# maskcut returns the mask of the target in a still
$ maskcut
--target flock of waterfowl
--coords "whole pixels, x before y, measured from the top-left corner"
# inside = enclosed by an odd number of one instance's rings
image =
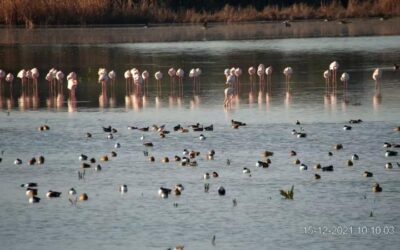
[[[167,125],[155,125],[144,127],[129,126],[128,130],[136,130],[144,133],[152,131],[157,134],[162,138],[166,138],[167,135],[172,137],[171,132],[180,133],[189,133],[191,128],[192,133],[206,131],[214,131],[214,125],[204,126],[197,123],[185,128],[179,124],[172,127],[172,131],[167,129]],[[199,151],[183,149],[182,156],[176,155],[171,159],[165,156],[160,158],[159,162],[166,163],[173,161],[178,162],[180,166],[195,167],[199,165],[195,159],[203,154]],[[97,163],[96,157],[90,157],[84,154],[80,154],[78,158],[82,163],[78,172],[78,178],[82,180],[85,176],[85,170],[92,168],[96,171],[101,171],[101,165]],[[36,203],[40,201],[38,194],[38,183],[29,182],[21,185],[25,190],[29,203]],[[181,195],[184,188],[183,184],[179,183],[172,187],[160,187],[158,193],[159,197],[166,198],[172,193],[175,195]],[[272,162],[273,152],[266,150],[261,153],[263,160],[256,161],[256,167],[266,168],[270,167]],[[150,163],[156,162],[156,157],[146,149],[154,146],[152,142],[147,140],[144,134],[140,139],[144,148],[143,153]],[[391,157],[399,155],[395,148],[400,148],[400,144],[384,142],[382,146],[386,149],[385,154],[386,157]],[[88,195],[84,192],[76,198],[76,190],[72,187],[68,192],[69,199],[72,204],[76,204],[77,201],[84,201],[88,200]],[[106,140],[112,140],[114,134],[118,133],[117,129],[110,126],[101,128]],[[292,134],[299,138],[306,138],[307,134],[303,130],[300,121],[296,121],[296,125],[300,129],[293,129]],[[45,163],[45,157],[42,155],[36,158],[34,157],[28,160],[28,165],[41,165]],[[99,162],[106,162],[113,158],[118,156],[117,151],[111,151],[110,153],[99,157]],[[358,126],[363,122],[360,118],[347,122],[351,125],[344,125],[342,130],[352,130],[352,125]],[[322,166],[318,162],[313,169],[329,172],[334,171],[334,165]],[[299,170],[304,171],[310,168],[299,159],[297,157],[292,163],[299,166]],[[46,194],[46,198],[56,198],[61,197],[62,192],[49,190]],[[248,124],[239,121],[231,120],[231,127],[235,130]],[[354,154],[347,161],[347,166],[351,167],[360,158],[358,154]],[[210,174],[209,172],[204,173],[203,179],[207,180],[211,178],[219,178],[218,172],[214,171]],[[205,160],[213,160],[216,152],[213,148],[205,154]],[[47,125],[42,125],[37,128],[41,133],[45,133],[51,128]],[[119,187],[119,192],[124,193],[128,192],[128,186],[122,183]],[[375,192],[381,192],[382,188],[377,182],[371,189]],[[335,151],[341,150],[345,147],[341,144],[337,144],[332,146]],[[224,187],[220,186],[217,191],[219,195],[225,195],[226,191]],[[251,176],[251,170],[247,167],[243,167],[242,173]],[[393,169],[393,163],[388,161],[385,165],[385,169]],[[364,177],[373,177],[373,173],[366,170],[363,174]],[[17,158],[14,162],[15,166],[23,164],[23,160]],[[206,135],[200,134],[197,138],[202,141],[206,140]],[[297,153],[293,150],[290,150],[289,157],[296,157]],[[121,144],[117,142],[114,145],[115,150],[121,149]],[[204,191],[208,192],[210,187],[207,182],[204,186]],[[88,132],[84,135],[88,139],[92,138],[92,133]],[[314,173],[315,179],[321,179],[321,174]],[[400,126],[393,130],[400,132]],[[331,150],[327,155],[331,156],[334,154]],[[226,164],[230,165],[230,159],[227,159]],[[400,167],[400,163],[396,162],[397,166]],[[287,192],[281,189],[282,194]],[[287,197],[294,197],[292,194]],[[296,132],[298,130],[303,132]]]
[[[148,95],[150,74],[146,69],[141,72],[138,68],[133,68],[124,72],[123,76],[125,80],[125,93],[126,98],[132,97],[136,98]],[[36,67],[30,70],[22,69],[17,74],[17,78],[19,78],[21,83],[21,93],[19,101],[33,102],[38,101],[39,70]],[[249,88],[251,92],[255,89],[255,77],[258,77],[259,86],[257,91],[270,95],[272,91],[272,82],[273,66],[265,67],[263,63],[256,68],[252,66],[248,68],[249,82]],[[232,67],[224,70],[226,88],[224,89],[225,98],[223,103],[225,107],[229,107],[234,97],[239,95],[241,88],[241,79],[243,72],[241,68]],[[64,73],[52,67],[46,75],[45,78],[48,84],[48,96],[50,101],[56,103],[64,103]],[[117,78],[117,74],[114,70],[108,71],[104,68],[98,69],[98,81],[101,85],[101,91],[100,100],[106,101],[107,94],[109,88],[111,93],[115,93]],[[182,68],[170,68],[167,72],[169,79],[169,93],[172,95],[183,96],[183,91],[185,72]],[[322,75],[325,80],[325,90],[326,96],[336,95],[338,84],[338,79],[339,63],[335,61],[329,65],[328,70],[324,71]],[[0,95],[3,96],[6,83],[8,83],[9,95],[12,100],[13,90],[14,75],[6,72],[0,68]],[[74,72],[70,72],[66,78],[67,82],[66,86],[69,91],[69,100],[76,103],[76,90],[78,87],[78,75]],[[192,90],[194,94],[200,93],[200,77],[203,71],[199,68],[194,68],[189,71],[188,77],[192,79]],[[287,67],[282,70],[285,80],[285,92],[290,95],[291,89],[290,85],[294,71],[291,67]],[[380,97],[380,82],[382,78],[383,69],[377,68],[373,71],[372,77],[375,82],[376,95]],[[162,91],[162,82],[164,74],[160,71],[154,72],[156,95],[161,97]],[[349,73],[343,72],[339,79],[343,84],[344,96],[346,93],[350,77]],[[398,65],[394,64],[393,69],[398,70]]]

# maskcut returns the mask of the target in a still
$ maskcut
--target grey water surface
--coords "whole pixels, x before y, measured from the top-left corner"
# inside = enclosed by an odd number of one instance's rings
[[[0,120],[0,147],[2,151],[0,169],[0,249],[169,249],[181,244],[187,249],[398,249],[400,245],[400,213],[399,156],[385,157],[384,142],[400,144],[400,133],[392,130],[400,124],[400,71],[393,71],[393,63],[400,63],[400,36],[378,36],[349,38],[311,38],[264,40],[124,44],[0,45],[1,68],[16,75],[20,69],[37,67],[40,71],[38,105],[22,105],[18,100],[21,92],[19,79],[15,79],[12,99],[6,85],[2,94]],[[45,74],[52,67],[68,72],[78,72],[77,106],[67,101],[59,106],[49,105]],[[151,73],[149,95],[137,105],[126,99],[123,72],[134,67]],[[192,94],[192,80],[185,76],[184,97],[170,96],[167,69],[182,67],[186,73],[192,68],[202,68],[200,93]],[[272,94],[258,93],[258,82],[251,93],[247,68],[261,63],[274,66]],[[228,110],[223,108],[224,68],[239,67],[243,69],[241,92]],[[339,82],[337,95],[326,97],[323,72],[334,59],[340,63],[339,73],[347,72],[351,75],[347,94]],[[100,66],[117,72],[116,92],[106,103],[99,103],[100,85],[97,81],[97,71]],[[201,152],[197,167],[182,167],[175,162],[161,163],[161,157],[181,156],[184,148]],[[77,157],[82,153],[95,158],[104,169],[99,173],[87,168],[84,180],[79,180],[77,172],[81,163]],[[199,132],[180,133],[171,129],[176,125],[188,126],[197,122],[215,127],[213,132],[202,132],[208,139],[199,141]],[[30,204],[20,183],[38,182],[40,203]],[[165,124],[170,133],[163,139],[155,132],[128,131],[127,126],[144,127]],[[166,200],[156,194],[160,186],[173,188],[179,182],[186,188],[179,197],[172,195]],[[89,200],[72,206],[68,200],[68,190],[72,187],[88,194]],[[294,69],[289,97],[284,91],[283,68],[290,66]],[[263,160],[261,153],[266,150],[273,151],[272,164],[266,169],[255,167],[256,161]],[[371,72],[378,67],[383,69],[380,94],[376,92]],[[164,73],[162,94],[156,97],[154,75],[158,69]],[[284,200],[279,193],[279,189],[288,189],[294,184],[294,200]],[[45,155],[45,165],[28,166],[28,159]],[[101,127],[110,125],[119,130],[110,141]],[[321,172],[312,167],[317,163],[334,166],[334,172]],[[342,129],[349,119],[364,120],[348,132]],[[235,130],[230,127],[230,119],[245,121],[248,125]],[[44,195],[49,189],[63,192],[61,198],[49,199]],[[100,157],[114,150],[119,155],[107,162],[99,162]],[[360,158],[351,168],[345,164],[355,152]],[[303,172],[292,162],[297,158],[310,168]],[[297,138],[291,134],[293,128],[307,133],[307,138]],[[372,186],[376,181],[383,187],[383,193],[372,193]],[[219,172],[219,178],[203,179],[204,172]],[[211,148],[216,151],[215,160],[206,160],[205,155]],[[154,148],[145,149],[140,138],[154,142]],[[151,164],[143,154],[144,149],[157,159]],[[117,189],[123,184],[128,185],[128,193],[121,195]],[[51,126],[49,131],[41,132],[36,129],[43,124]],[[225,186],[226,196],[218,196],[218,186]],[[343,143],[344,150],[334,151],[333,145]],[[372,178],[362,177],[364,171],[374,172]],[[204,183],[210,183],[210,193],[203,192]],[[242,173],[243,166],[251,169],[251,176]],[[12,164],[17,157],[23,160],[22,166]],[[393,170],[384,169],[387,162],[393,162]],[[320,180],[314,180],[314,172],[322,175]],[[92,132],[93,138],[85,138],[85,132]],[[290,158],[290,149],[299,154]],[[122,148],[113,148],[118,141]],[[233,206],[233,199],[237,199],[237,206]],[[215,247],[211,242],[215,234]],[[299,119],[302,125],[294,125]]]

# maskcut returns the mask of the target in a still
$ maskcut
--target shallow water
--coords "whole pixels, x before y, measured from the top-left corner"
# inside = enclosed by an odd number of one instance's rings
[[[0,165],[0,241],[3,249],[52,249],[56,243],[58,249],[133,249],[166,249],[183,243],[186,249],[272,249],[309,248],[399,249],[399,169],[396,164],[392,170],[385,170],[385,162],[400,162],[399,157],[385,158],[383,142],[400,143],[400,134],[391,130],[399,125],[400,109],[399,94],[400,72],[391,70],[400,53],[399,36],[379,37],[299,39],[139,44],[61,45],[34,45],[0,46],[0,55],[6,63],[0,67],[16,73],[20,68],[39,67],[42,77],[52,65],[67,72],[75,70],[79,76],[77,113],[66,103],[61,107],[46,107],[47,91],[45,81],[41,81],[39,106],[21,108],[17,101],[19,91],[17,82],[14,92],[14,106],[7,108],[7,94],[3,96],[0,118],[0,146],[4,151]],[[193,96],[190,79],[185,79],[184,98],[169,97],[166,78],[162,95],[157,101],[152,81],[149,95],[142,107],[125,106],[124,81],[120,76],[128,68],[148,69],[152,73],[160,69],[165,72],[172,65],[185,68],[200,67],[203,71],[200,94]],[[272,96],[255,93],[250,99],[247,72],[243,74],[241,96],[228,111],[223,109],[224,68],[238,66],[245,69],[260,63],[274,66]],[[347,71],[351,77],[345,103],[341,83],[336,98],[325,99],[322,73],[333,59],[340,63],[340,72]],[[156,133],[127,130],[127,126],[145,126],[165,123],[170,131],[178,123],[187,126],[197,122],[214,125],[214,132],[203,132],[207,139],[200,142],[197,132],[183,133],[172,132],[163,140]],[[97,69],[102,66],[116,70],[118,76],[115,106],[99,107],[100,86],[97,82]],[[97,159],[114,149],[119,155],[104,164],[102,172],[86,171],[85,180],[78,180],[77,174],[80,164],[78,157],[82,152]],[[198,167],[181,167],[174,163],[160,163],[161,157],[181,155],[184,148],[201,151]],[[19,185],[27,182],[39,182],[40,204],[28,204],[24,191]],[[158,198],[157,193],[159,186],[172,187],[181,182],[185,189],[180,197]],[[67,190],[72,187],[89,194],[89,201],[72,207],[67,198]],[[286,99],[281,71],[290,65],[294,70],[291,97]],[[380,98],[374,98],[376,93],[371,75],[376,66],[384,69]],[[255,164],[264,150],[274,151],[269,169],[256,168]],[[155,163],[150,163],[143,155],[142,134],[156,145],[148,151],[157,158]],[[314,180],[314,163],[334,164],[335,172],[320,172],[321,180]],[[290,150],[297,151],[299,159],[310,167],[308,171],[301,171],[292,163],[297,157],[289,157]],[[290,134],[292,129],[299,129],[294,123],[298,118],[308,137],[299,139]],[[289,189],[293,184],[295,188],[294,201],[281,199],[279,189]],[[111,125],[119,130],[113,140],[108,140],[100,128]],[[32,156],[46,156],[45,165],[28,166],[27,162]],[[353,125],[352,131],[342,131],[348,119],[363,118],[363,123]],[[64,192],[60,199],[45,199],[45,192],[50,189]],[[230,128],[230,119],[245,121],[248,125],[237,130]],[[202,180],[203,173],[217,171],[221,177]],[[356,152],[361,158],[348,168],[346,162]],[[372,193],[373,182],[379,182],[383,189],[383,193]],[[204,160],[209,149],[217,151],[214,161]],[[122,195],[117,191],[120,184],[128,184],[128,193]],[[216,194],[220,185],[226,188],[228,194],[222,198]],[[37,126],[47,123],[51,129],[46,132],[37,132]],[[375,231],[394,226],[394,234]],[[363,178],[362,173],[367,170],[374,173],[374,178]],[[25,161],[20,167],[11,164],[18,157]],[[252,177],[242,174],[243,166],[251,169]],[[332,146],[341,142],[345,148],[335,152]],[[210,183],[210,193],[203,193],[203,183]],[[347,227],[346,234],[334,234],[340,227]],[[307,226],[314,226],[316,232],[304,231]],[[93,138],[85,139],[85,132],[93,132]],[[212,235],[216,235],[216,246],[211,245]],[[115,142],[121,143],[121,148],[113,149]],[[239,204],[233,208],[232,201],[235,197]],[[232,165],[226,166],[226,158],[231,159]],[[327,151],[335,154],[329,158]]]

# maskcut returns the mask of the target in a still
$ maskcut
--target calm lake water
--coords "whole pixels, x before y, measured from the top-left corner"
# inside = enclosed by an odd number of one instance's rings
[[[40,68],[39,105],[22,107],[18,102],[20,82],[16,80],[12,103],[6,88],[1,100],[0,129],[0,144],[3,151],[0,167],[0,249],[97,249],[166,249],[183,243],[186,249],[321,249],[332,248],[377,249],[398,249],[400,245],[400,215],[399,156],[386,159],[383,142],[400,143],[400,133],[392,131],[400,124],[400,71],[394,71],[393,66],[400,58],[400,36],[377,37],[323,38],[134,44],[58,45],[0,45],[1,68],[15,75],[22,68]],[[66,102],[58,108],[47,104],[47,84],[43,77],[51,67],[78,74],[77,106],[73,107]],[[164,71],[163,95],[156,97],[154,77],[150,81],[149,96],[138,106],[125,102],[125,81],[122,77],[124,71],[134,67],[151,72]],[[195,66],[202,69],[200,94],[192,95],[191,80],[185,77],[184,98],[169,95],[167,73],[170,66],[181,67],[187,72]],[[274,66],[272,96],[249,92],[248,67],[260,64]],[[181,133],[172,132],[162,140],[157,133],[128,130],[127,126],[145,127],[154,124],[166,124],[168,131],[177,124],[187,126],[197,122],[207,125],[214,124],[214,132],[203,132],[207,139],[200,142],[198,132]],[[325,85],[322,73],[334,59],[340,63],[340,74],[345,71],[350,74],[349,87],[345,98],[341,83],[335,98],[324,98]],[[241,94],[229,110],[222,108],[225,77],[222,70],[235,66],[243,69]],[[99,106],[100,85],[97,81],[97,71],[100,66],[117,72],[117,89],[112,101]],[[88,170],[84,180],[78,180],[77,172],[81,163],[77,157],[82,153],[97,159],[113,150],[119,155],[103,165],[103,171]],[[181,155],[184,148],[200,151],[197,167],[181,167],[174,162],[160,163],[161,157]],[[40,204],[29,204],[21,183],[39,182]],[[157,196],[159,186],[171,187],[180,182],[186,187],[180,198],[172,195],[166,200]],[[71,207],[67,194],[70,187],[89,195],[89,200]],[[290,99],[284,92],[284,78],[281,72],[289,65],[294,71]],[[264,150],[274,151],[269,169],[257,168],[255,164]],[[372,72],[377,67],[383,69],[380,98],[376,97]],[[151,163],[143,156],[142,135],[155,144],[148,152],[156,157],[156,163]],[[299,119],[308,137],[299,139],[291,134],[291,129],[301,129],[294,124]],[[288,188],[295,186],[294,200],[282,199],[278,190]],[[47,157],[44,165],[28,166],[27,160],[40,155]],[[100,127],[110,125],[119,130],[110,141]],[[320,172],[312,167],[317,163],[334,166],[334,172]],[[50,189],[64,192],[60,199],[47,199],[44,194]],[[363,119],[363,123],[353,125],[351,132],[342,129],[349,119]],[[248,125],[237,130],[230,128],[230,119],[245,121]],[[352,168],[345,164],[355,152],[361,157]],[[297,158],[308,165],[310,170],[302,171],[292,162]],[[379,182],[383,189],[383,193],[372,193],[373,182]],[[211,148],[217,152],[214,160],[206,160],[205,155]],[[219,178],[203,179],[203,173],[219,172]],[[127,183],[129,191],[122,196],[118,191],[118,186]],[[37,127],[47,123],[51,129],[46,132],[37,132]],[[223,185],[227,191],[226,196],[219,196],[216,189]],[[374,178],[363,178],[363,171],[373,171]],[[333,145],[343,143],[344,150],[334,152]],[[16,157],[24,160],[21,166],[12,165]],[[210,183],[210,193],[203,192],[203,183]],[[251,177],[242,173],[243,166],[251,170]],[[385,162],[393,162],[393,170],[385,169]],[[296,157],[289,157],[290,150],[298,151]],[[94,138],[86,139],[85,132],[91,132]],[[314,181],[317,171],[323,178]],[[116,142],[121,143],[121,148],[113,149]],[[237,207],[232,205],[233,198],[237,200]],[[216,235],[215,247],[211,242]],[[226,166],[228,157],[232,163]]]

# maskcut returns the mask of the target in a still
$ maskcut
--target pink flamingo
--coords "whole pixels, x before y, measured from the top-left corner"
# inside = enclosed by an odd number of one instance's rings
[[[236,68],[234,73],[236,77],[236,92],[239,96],[240,88],[240,77],[242,74],[242,70],[240,68]]]
[[[72,102],[73,100],[73,103],[76,99],[76,95],[75,94],[78,83],[77,76],[75,72],[70,72],[67,77],[68,82],[68,86],[67,87],[69,90],[69,95]]]
[[[13,89],[13,83],[12,85],[14,78],[14,77],[12,73],[8,73],[5,78],[5,81],[9,83],[10,96],[12,99]]]
[[[114,70],[111,70],[108,74],[108,76],[111,82],[110,87],[111,85],[111,93],[115,93],[115,88],[116,74]]]
[[[38,84],[39,72],[37,68],[34,68],[30,70],[32,77],[32,92],[36,95],[38,95]]]
[[[142,73],[142,77],[144,82],[144,95],[147,96],[148,94],[148,88],[149,72],[146,70],[145,69]]]
[[[350,78],[348,73],[344,72],[341,76],[340,80],[344,83],[344,89],[347,90],[348,84],[348,82]]]
[[[55,72],[55,77],[52,78],[55,80],[56,80],[56,85],[58,85],[57,96],[59,96],[63,97],[63,87],[64,73],[61,71],[54,70],[53,72]]]
[[[143,83],[144,82],[142,76],[139,74],[135,74],[133,77],[134,83],[136,87],[136,95],[140,96],[142,95],[142,91]]]
[[[337,84],[337,71],[339,68],[339,63],[337,61],[333,61],[329,66],[329,70],[332,71],[332,84],[334,86],[332,86],[334,94],[336,92]]]
[[[195,71],[195,76],[194,76],[195,78],[197,90],[197,92],[200,92],[200,76],[202,73],[201,69],[200,68],[196,68]]]
[[[170,68],[168,71],[168,75],[170,76],[170,93],[173,94],[175,86],[175,84],[176,70],[174,68]]]
[[[382,70],[378,68],[376,68],[373,73],[372,76],[372,77],[375,82],[375,88],[377,91],[378,87],[380,90],[380,82],[379,82],[382,76]]]
[[[178,84],[179,92],[179,96],[183,96],[183,81],[184,73],[183,69],[179,68],[176,72],[176,76],[178,77]]]
[[[293,73],[293,71],[291,67],[286,67],[283,72],[283,73],[285,76],[286,88],[286,92],[289,93],[290,91],[290,83],[291,77]]]
[[[325,81],[326,86],[325,91],[327,97],[329,95],[330,83],[331,72],[330,70],[326,70],[325,72],[324,70],[323,76],[325,80]]]
[[[160,94],[161,96],[161,83],[163,76],[163,75],[161,71],[157,71],[154,76],[155,76],[155,78],[157,82],[157,95],[159,95]]]
[[[133,91],[135,88],[133,77],[138,74],[140,74],[139,70],[135,68],[133,68],[130,70],[132,77],[131,84],[131,88],[132,92],[133,92]],[[134,93],[130,93],[132,94]]]
[[[25,85],[27,80],[26,75],[26,71],[27,70],[23,69],[19,71],[17,75],[17,77],[21,79],[22,93],[22,94],[24,97],[26,93],[26,89]]]
[[[129,96],[130,96],[130,82],[132,78],[132,74],[131,74],[130,70],[126,70],[128,71],[125,71],[124,76],[126,83],[125,81],[126,85],[126,95]]]
[[[267,77],[267,90],[270,95],[272,91],[272,74],[273,70],[272,66],[270,66],[265,69],[265,73]]]
[[[256,71],[254,67],[249,67],[248,72],[248,73],[250,77],[250,90],[252,93],[253,89],[253,84],[254,80],[253,78],[256,73]]]
[[[263,64],[260,64],[257,69],[257,74],[259,77],[259,91],[264,91],[264,87],[265,81],[264,79],[265,67]]]

